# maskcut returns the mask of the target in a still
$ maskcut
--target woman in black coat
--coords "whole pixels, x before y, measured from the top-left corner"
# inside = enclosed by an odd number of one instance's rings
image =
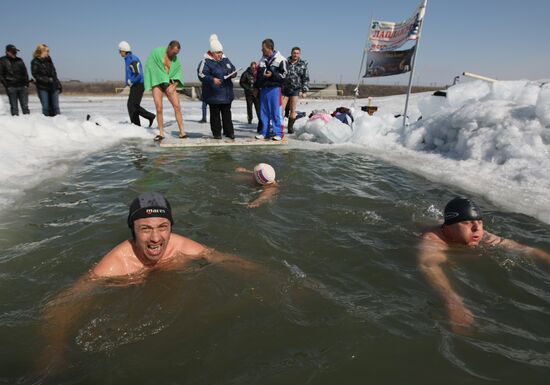
[[[45,116],[54,116],[60,114],[59,101],[59,95],[62,91],[62,87],[57,75],[55,67],[49,55],[49,47],[45,44],[39,44],[36,49],[33,55],[33,59],[31,62],[31,71],[37,88],[37,92],[42,105],[42,111]]]

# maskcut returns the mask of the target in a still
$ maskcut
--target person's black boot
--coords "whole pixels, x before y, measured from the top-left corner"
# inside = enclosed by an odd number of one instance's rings
[[[288,134],[293,134],[294,132],[293,126],[296,119],[294,118],[289,118],[288,121],[288,128],[287,130]]]

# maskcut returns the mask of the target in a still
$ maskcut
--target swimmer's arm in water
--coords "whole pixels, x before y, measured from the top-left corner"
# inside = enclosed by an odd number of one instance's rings
[[[214,249],[207,249],[199,256],[205,258],[211,263],[215,264],[219,264],[226,268],[230,270],[237,271],[260,271],[261,267],[255,263],[234,255],[221,252]]]
[[[46,341],[46,346],[38,359],[37,365],[39,370],[47,372],[49,374],[54,374],[64,369],[66,346],[70,336],[74,331],[74,327],[84,312],[87,302],[83,297],[96,286],[97,280],[92,273],[88,273],[77,281],[73,286],[59,294],[45,305],[42,311],[42,333]]]
[[[272,184],[263,186],[263,190],[257,198],[250,202],[247,206],[247,208],[256,208],[260,206],[273,200],[279,191],[279,186],[277,182],[275,182]]]
[[[473,314],[465,306],[461,297],[455,292],[442,267],[443,264],[447,262],[447,257],[445,253],[447,246],[441,243],[436,239],[428,234],[424,236],[420,245],[419,256],[419,267],[432,287],[436,290],[443,300],[454,332],[459,333],[466,333],[474,321]]]
[[[243,167],[238,167],[234,170],[236,171],[234,172],[241,173],[253,174],[253,171],[251,170],[249,170]]]
[[[510,250],[519,252],[527,254],[536,258],[550,265],[550,254],[538,248],[528,246],[512,240],[506,238],[500,237],[494,234],[485,231],[485,236],[484,243],[491,246],[499,246],[504,247]]]

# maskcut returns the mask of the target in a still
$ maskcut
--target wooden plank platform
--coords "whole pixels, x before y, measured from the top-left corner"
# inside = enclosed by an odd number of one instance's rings
[[[200,138],[190,138],[186,139],[172,138],[166,138],[160,142],[160,147],[170,148],[179,147],[210,147],[233,146],[263,146],[284,145],[288,143],[286,136],[282,141],[264,140],[258,140],[253,137],[237,137],[233,140],[225,138],[223,139],[214,139],[211,137],[205,136]]]

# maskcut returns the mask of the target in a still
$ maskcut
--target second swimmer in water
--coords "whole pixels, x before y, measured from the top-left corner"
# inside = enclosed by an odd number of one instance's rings
[[[481,210],[474,202],[466,198],[458,197],[451,200],[444,209],[444,223],[440,226],[423,233],[419,253],[419,266],[429,282],[442,298],[454,331],[461,333],[469,333],[474,322],[474,315],[465,305],[462,297],[456,292],[442,267],[449,261],[448,251],[461,245],[467,247],[490,246],[497,246],[523,253],[545,262],[550,265],[550,254],[540,249],[523,245],[512,240],[501,237],[484,230],[484,224]]]
[[[241,173],[253,174],[254,178],[254,183],[259,187],[261,187],[261,194],[255,199],[246,205],[249,208],[256,208],[274,199],[279,190],[279,184],[276,180],[276,175],[275,171],[271,165],[264,163],[259,163],[254,168],[254,170],[249,170],[240,166],[234,171]]]

